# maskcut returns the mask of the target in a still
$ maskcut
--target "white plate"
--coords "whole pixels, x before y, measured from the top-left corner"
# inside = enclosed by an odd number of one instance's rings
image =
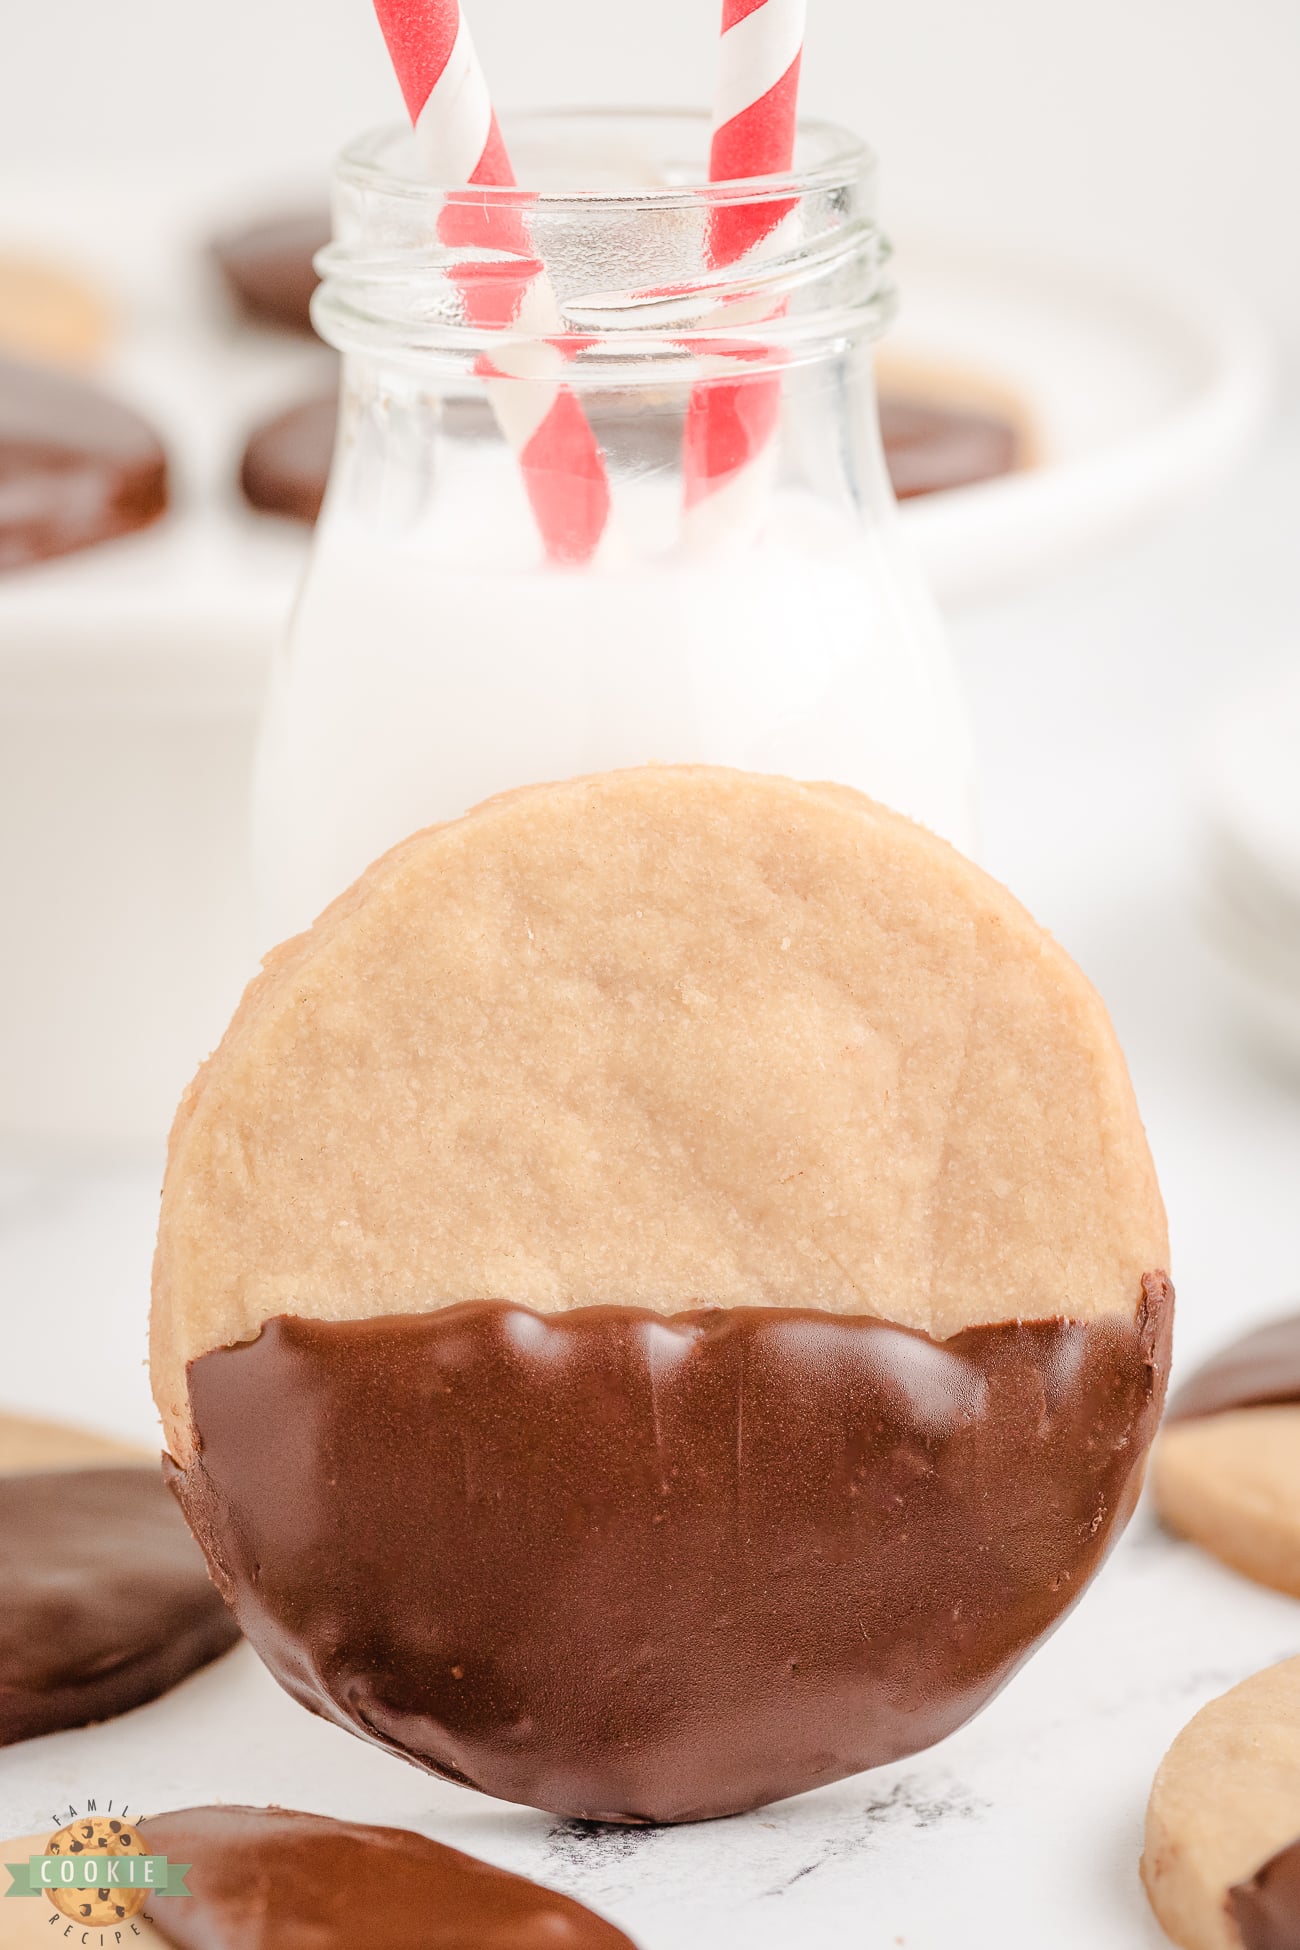
[[[1261,424],[1271,391],[1271,363],[1265,338],[1249,316],[1214,293],[1187,302],[1126,286],[1085,267],[936,244],[909,244],[898,251],[899,320],[886,342],[887,355],[964,369],[1022,399],[1037,437],[1040,463],[1022,474],[906,503],[902,515],[934,589],[946,604],[1000,596],[1107,545],[1206,488],[1235,462]]]

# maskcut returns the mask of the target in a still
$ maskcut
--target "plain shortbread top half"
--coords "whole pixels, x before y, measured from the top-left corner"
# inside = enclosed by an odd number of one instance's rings
[[[359,1318],[500,1298],[547,1311],[614,1302],[671,1313],[711,1305],[776,1305],[868,1314],[945,1337],[967,1326],[1022,1318],[1134,1316],[1142,1274],[1168,1264],[1164,1208],[1122,1055],[1101,1001],[1072,961],[1003,888],[934,835],[847,789],[707,768],[663,766],[523,789],[401,843],[302,934],[274,951],[181,1103],[172,1133],[154,1272],[153,1384],[174,1456],[191,1453],[185,1363],[210,1349],[252,1338],[271,1315]]]

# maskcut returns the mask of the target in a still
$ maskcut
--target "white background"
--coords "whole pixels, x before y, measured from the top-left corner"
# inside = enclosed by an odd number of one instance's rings
[[[1159,1942],[1135,1877],[1144,1801],[1160,1753],[1196,1706],[1257,1666],[1300,1649],[1300,1605],[1253,1589],[1155,1530],[1142,1519],[1077,1615],[986,1716],[928,1757],[736,1822],[643,1837],[582,1833],[442,1787],[294,1711],[243,1650],[169,1697],[113,1725],[30,1743],[0,1756],[0,1833],[39,1828],[50,1798],[123,1786],[155,1807],[211,1797],[272,1799],[371,1820],[403,1820],[571,1889],[619,1917],[647,1950],[893,1950],[1142,1950]],[[1128,1052],[1170,1208],[1181,1362],[1300,1294],[1300,1094],[1233,1034],[1197,924],[1197,755],[1205,729],[1239,689],[1294,662],[1299,636],[1300,414],[1283,404],[1263,450],[1210,500],[1079,571],[955,623],[953,634],[984,764],[987,858],[1078,958],[1106,995]],[[1292,345],[1299,338],[1300,0],[893,0],[813,0],[806,106],[859,125],[882,151],[886,220],[951,236],[1007,240],[1245,295]],[[0,0],[0,165],[67,174],[103,160],[228,169],[233,183],[318,168],[343,136],[396,107],[368,0],[35,0]],[[83,1417],[147,1437],[152,1421],[140,1357],[157,1177],[155,1167],[0,1174],[0,1403]],[[716,0],[574,0],[563,13],[533,0],[485,0],[474,21],[500,100],[706,100]],[[58,1322],[61,1364],[40,1360]]]

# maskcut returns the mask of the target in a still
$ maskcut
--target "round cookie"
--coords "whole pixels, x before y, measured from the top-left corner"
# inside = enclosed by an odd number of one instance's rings
[[[1197,1370],[1174,1396],[1153,1457],[1153,1485],[1157,1511],[1169,1528],[1201,1546],[1236,1571],[1265,1585],[1300,1597],[1300,1316],[1289,1316],[1239,1338]]]
[[[50,1856],[74,1858],[84,1854],[113,1857],[150,1853],[135,1824],[113,1818],[83,1816],[51,1835],[44,1852]],[[94,1888],[56,1888],[49,1891],[49,1898],[57,1912],[89,1929],[105,1929],[132,1919],[144,1909],[147,1890],[108,1885]]]
[[[272,216],[232,230],[215,239],[210,250],[228,291],[240,311],[253,322],[302,333],[311,333],[310,302],[318,281],[313,258],[330,241],[331,225],[327,209]]]
[[[951,1731],[991,1696],[1080,1592],[1131,1509],[1162,1397],[1171,1310],[1163,1211],[1130,1084],[1103,1006],[1078,971],[1004,890],[934,837],[846,789],[698,768],[662,767],[524,790],[404,843],[269,962],[181,1106],[172,1137],[155,1268],[152,1369],[182,1502],[251,1641],[296,1698],[425,1766],[508,1798],[586,1816],[670,1821],[732,1811],[912,1752]]]
[[[1153,1910],[1167,1934],[1186,1950],[1289,1950],[1300,1938],[1300,1659],[1292,1659],[1251,1677],[1202,1709],[1179,1735],[1158,1769],[1148,1806],[1142,1876]]]
[[[66,1467],[0,1478],[0,1745],[107,1719],[153,1699],[226,1650],[238,1637],[238,1626],[205,1572],[204,1562],[155,1467],[121,1467],[103,1461],[98,1467]]]
[[[324,496],[333,450],[338,413],[337,397],[333,394],[302,402],[256,428],[248,439],[241,462],[240,485],[246,501],[261,510],[311,524],[317,519]]]
[[[575,1900],[410,1831],[359,1824],[286,1810],[222,1805],[192,1808],[149,1818],[143,1827],[151,1850],[193,1865],[186,1880],[191,1897],[151,1903],[149,1915],[159,1935],[184,1950],[296,1950],[350,1950],[367,1943],[389,1950],[634,1950],[627,1936]]]
[[[134,1461],[152,1464],[152,1457],[140,1448],[90,1431],[0,1411],[0,1476],[88,1466],[95,1464],[119,1465]]]
[[[48,369],[0,358],[0,571],[14,569],[108,541],[151,523],[165,511],[168,495],[167,459],[152,427],[126,405],[93,387]]]
[[[880,427],[888,471],[896,498],[902,500],[977,484],[1006,475],[1023,465],[1021,431],[1010,417],[882,389],[879,402]]]
[[[1023,433],[1010,417],[929,401],[909,395],[881,392],[880,421],[887,466],[896,497],[901,500],[970,485],[1004,475],[1024,465]],[[301,402],[257,426],[250,435],[241,460],[240,485],[245,499],[255,508],[307,523],[317,520],[330,470],[338,418],[337,397],[330,395]],[[591,421],[608,455],[627,445],[630,465],[642,462],[651,446],[665,467],[674,465],[682,438],[681,420],[669,414],[635,413],[610,402],[591,408]]]
[[[41,260],[0,255],[0,354],[52,365],[81,368],[93,365],[104,352],[111,330],[111,314],[102,294],[80,279]]]

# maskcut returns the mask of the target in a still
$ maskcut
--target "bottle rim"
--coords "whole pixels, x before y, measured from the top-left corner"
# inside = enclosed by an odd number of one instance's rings
[[[745,358],[750,373],[819,357],[836,344],[877,337],[894,310],[888,244],[875,220],[875,157],[865,141],[835,123],[808,119],[797,126],[795,168],[766,176],[713,183],[706,179],[711,122],[703,111],[632,108],[528,111],[504,121],[504,134],[520,182],[509,186],[438,184],[418,175],[410,126],[390,125],[366,132],[345,147],[334,170],[334,238],[315,259],[322,279],[311,309],[320,336],[339,349],[454,367],[523,356],[562,359],[574,386],[655,383],[657,372],[682,371],[683,361]],[[502,292],[522,288],[545,267],[546,322],[519,310],[502,320]],[[715,263],[707,247],[709,229],[718,219],[754,233],[754,244]],[[492,330],[472,321],[478,315],[497,314]]]
[[[655,210],[688,209],[704,201],[713,206],[775,202],[874,184],[878,166],[875,153],[865,141],[844,126],[819,118],[799,118],[796,136],[797,165],[788,171],[711,182],[706,171],[712,119],[704,110],[630,106],[613,108],[571,107],[522,110],[500,120],[520,181],[513,186],[473,185],[474,195],[490,206],[586,210],[604,204],[623,209],[640,204]],[[618,154],[648,154],[678,132],[692,144],[692,168],[678,180],[597,184],[576,182],[559,187],[529,181],[529,161],[542,150],[554,152],[562,135],[587,137],[587,153],[608,158],[611,132],[619,134]],[[434,181],[418,173],[409,125],[389,123],[365,131],[342,148],[335,166],[336,182],[386,197],[438,202],[466,185]],[[634,152],[627,141],[629,131],[642,137]]]

